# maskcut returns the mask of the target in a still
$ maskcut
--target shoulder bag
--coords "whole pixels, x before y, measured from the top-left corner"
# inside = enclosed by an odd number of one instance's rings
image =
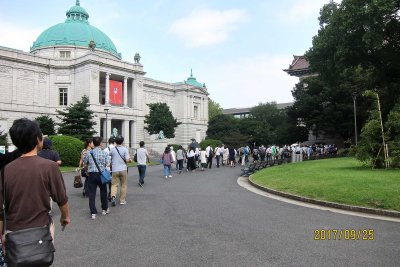
[[[73,184],[74,188],[79,188],[83,187],[82,179],[79,170],[77,174],[74,178],[74,182]]]
[[[127,163],[125,159],[126,158],[123,158],[118,149],[116,145],[115,147],[119,155],[126,165],[127,171],[128,174],[128,168]]]
[[[5,235],[5,259],[9,267],[25,266],[29,267],[40,266],[46,267],[52,265],[54,258],[55,246],[54,248],[53,239],[50,232],[51,217],[49,214],[49,222],[48,226],[31,228],[10,232]],[[4,167],[1,172],[2,176],[3,196],[3,214],[4,218],[3,229],[3,233],[6,233],[6,192],[4,180]]]
[[[103,184],[106,184],[111,182],[112,177],[110,171],[109,171],[106,169],[105,168],[102,172],[98,165],[96,160],[92,152],[90,152],[91,155],[98,170],[101,175],[101,180]]]

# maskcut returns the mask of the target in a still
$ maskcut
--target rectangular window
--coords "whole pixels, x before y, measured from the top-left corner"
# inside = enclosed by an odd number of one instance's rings
[[[60,51],[60,58],[64,58],[63,59],[67,58],[71,58],[71,51]]]
[[[62,106],[67,106],[68,104],[67,99],[68,101],[68,92],[67,88],[59,88],[59,105]]]
[[[198,106],[194,106],[194,118],[198,119]]]

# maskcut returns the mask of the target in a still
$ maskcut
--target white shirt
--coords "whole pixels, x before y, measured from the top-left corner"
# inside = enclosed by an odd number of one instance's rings
[[[206,155],[208,158],[210,154],[210,150],[212,150],[211,146],[208,146],[206,149]]]
[[[138,148],[136,154],[137,152],[137,164],[140,165],[146,165],[147,163],[147,159],[148,153],[146,149],[147,148],[142,147],[140,148]]]

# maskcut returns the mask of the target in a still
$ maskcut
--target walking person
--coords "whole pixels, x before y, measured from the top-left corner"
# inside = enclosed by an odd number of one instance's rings
[[[194,171],[196,169],[195,154],[194,149],[193,147],[189,147],[189,152],[187,154],[187,171]]]
[[[185,154],[182,146],[180,145],[178,148],[177,152],[176,153],[177,162],[179,171],[179,174],[181,174],[183,167],[183,163],[185,159]]]
[[[88,179],[89,197],[89,206],[91,215],[91,219],[96,219],[97,211],[95,202],[96,198],[97,188],[98,186],[100,190],[100,196],[102,211],[102,215],[106,215],[110,213],[108,206],[107,195],[107,184],[103,184],[101,180],[101,171],[107,168],[110,164],[110,160],[108,155],[102,150],[100,146],[102,141],[102,137],[98,136],[93,137],[93,142],[94,148],[88,153],[86,155],[84,159],[84,163],[88,165],[88,169],[89,175]],[[95,163],[95,160],[100,169],[100,173]]]
[[[201,149],[200,154],[201,170],[204,171],[204,168],[207,168],[207,155],[205,149]]]
[[[230,167],[235,167],[235,162],[236,164],[235,160],[236,152],[234,148],[232,147],[230,147],[229,150],[229,161]]]
[[[81,156],[78,168],[79,169],[81,170],[81,176],[85,178],[83,190],[82,194],[84,198],[85,197],[88,196],[89,189],[88,188],[88,167],[85,163],[84,165],[84,159],[87,153],[88,152],[94,147],[92,138],[87,138],[84,145],[84,148],[81,152]]]
[[[111,149],[115,147],[115,139],[113,136],[109,138],[108,142],[108,146],[103,150],[108,156],[111,163],[111,158],[110,153]],[[111,188],[112,182],[108,183],[108,201],[111,201]],[[112,173],[112,165],[110,164],[111,165],[106,168]]]
[[[176,154],[174,150],[173,146],[170,146],[171,153],[173,161],[174,162],[176,162]]]
[[[38,156],[39,156],[46,159],[51,160],[55,162],[59,165],[63,164],[62,163],[58,152],[53,150],[52,149],[52,142],[49,138],[45,137],[47,138],[43,138],[43,146],[42,150],[38,152]]]
[[[9,130],[9,134],[13,143],[23,155],[6,165],[2,171],[2,181],[6,195],[0,189],[0,203],[5,203],[7,208],[7,217],[5,233],[6,235],[11,232],[32,228],[47,226],[49,227],[51,236],[54,241],[54,224],[50,215],[51,209],[50,196],[54,202],[56,202],[60,210],[61,215],[60,222],[63,227],[70,223],[70,218],[68,200],[65,187],[64,180],[57,163],[40,157],[37,154],[38,150],[43,146],[43,139],[41,131],[37,123],[28,119],[17,119]],[[0,205],[0,229],[3,229],[3,222],[4,214],[3,205]]]
[[[212,166],[213,153],[213,149],[209,143],[206,148],[207,162],[208,169],[209,167],[211,170]]]
[[[216,165],[218,169],[220,166],[220,158],[221,146],[219,143],[215,149],[214,153],[216,158]]]
[[[165,179],[172,178],[171,171],[171,166],[173,162],[173,160],[170,148],[168,145],[165,149],[164,154],[163,152],[162,159],[164,168],[163,173],[164,173],[164,177]]]
[[[144,141],[140,141],[139,146],[140,144],[140,148],[136,150],[138,151],[136,152],[137,162],[137,166],[139,174],[139,185],[141,188],[144,184],[144,180],[146,172],[146,164],[150,162],[149,157],[147,150],[144,146],[145,145]]]
[[[111,198],[111,202],[112,206],[116,206],[116,194],[120,185],[120,194],[119,201],[120,205],[126,205],[127,181],[127,172],[128,174],[127,167],[128,169],[127,163],[131,163],[131,158],[130,158],[128,149],[122,145],[124,141],[124,136],[116,136],[115,141],[116,145],[110,150],[111,162],[111,169],[113,170],[112,175]]]

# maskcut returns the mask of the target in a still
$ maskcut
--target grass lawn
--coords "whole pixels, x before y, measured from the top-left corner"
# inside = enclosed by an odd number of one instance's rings
[[[400,170],[396,169],[388,170],[378,170],[364,167],[356,160],[352,158],[337,158],[335,159],[329,159],[310,161],[299,163],[281,165],[259,171],[251,176],[251,180],[256,183],[263,186],[280,191],[315,199],[360,206],[400,211]]]

